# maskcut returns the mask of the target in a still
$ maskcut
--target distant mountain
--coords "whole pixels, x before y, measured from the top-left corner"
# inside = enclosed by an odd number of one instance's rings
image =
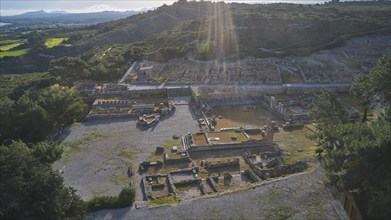
[[[18,16],[22,18],[25,17],[31,17],[42,16],[47,14],[48,13],[43,10],[39,10],[41,11],[35,11],[24,13],[19,15],[11,16],[14,17],[18,17]]]
[[[1,16],[1,21],[7,23],[11,23],[15,26],[20,27],[31,27],[35,25],[43,26],[62,25],[89,25],[104,22],[116,20],[123,18],[142,12],[143,11],[126,11],[124,12],[108,11],[89,13],[69,13],[62,11],[46,12],[41,10],[39,11],[28,12],[23,14],[10,16]]]
[[[70,14],[68,12],[64,11],[53,11],[48,13],[55,14]]]

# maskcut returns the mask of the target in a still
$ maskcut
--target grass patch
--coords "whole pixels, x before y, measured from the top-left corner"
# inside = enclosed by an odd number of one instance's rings
[[[181,143],[180,139],[176,140],[168,140],[163,143],[164,149],[166,153],[169,152],[171,152],[171,147],[176,146],[180,146],[181,144]]]
[[[238,142],[247,141],[247,137],[242,133],[241,132],[229,131],[224,131],[222,132],[212,132],[208,133],[208,137],[211,138],[218,138],[221,140],[217,141],[210,141],[213,143],[223,143]],[[232,139],[234,137],[237,139]]]
[[[63,46],[71,46],[68,44],[61,44],[65,41],[69,39],[70,38],[50,38],[46,40],[44,44],[46,48],[51,48],[62,45]]]
[[[298,211],[296,211],[296,210],[291,207],[287,206],[281,206],[279,207],[270,209],[266,215],[265,214],[265,219],[268,220],[284,220],[289,218]]]
[[[77,141],[71,142],[62,143],[61,146],[65,148],[66,147],[69,149],[65,150],[64,149],[63,157],[65,161],[68,161],[70,155],[82,152],[83,148],[82,150],[81,145],[85,145],[87,143],[92,140],[99,139],[103,137],[105,137],[101,134],[93,132],[91,132],[83,137],[83,138]]]
[[[168,158],[175,159],[180,159],[181,157],[181,155],[180,154],[172,153],[168,153],[167,156],[168,154]]]
[[[129,180],[128,176],[124,175],[117,175],[113,177],[112,176],[111,181],[118,185],[121,184],[125,184],[129,182]]]
[[[315,154],[316,146],[313,146],[313,147],[302,149],[303,151],[302,152],[298,152],[297,148],[291,147],[283,150],[286,150],[284,151],[289,153],[292,155],[285,155],[283,156],[284,162],[288,165],[296,163],[300,161],[304,161],[309,162],[313,161],[316,159]]]
[[[163,159],[162,155],[151,154],[151,156],[150,154],[147,158],[147,161],[159,161],[157,160],[163,161]]]
[[[272,206],[276,205],[277,201],[278,202],[286,196],[290,194],[289,193],[285,193],[275,188],[272,188],[267,194],[261,195],[258,198],[259,206],[263,208],[263,207],[271,205]]]
[[[120,152],[119,156],[132,160],[135,158],[135,152],[129,151],[121,151],[121,154]]]
[[[164,80],[164,78],[162,76],[158,75],[156,76],[154,76],[153,79],[154,81],[159,82],[163,82]]]
[[[181,144],[181,143],[179,139],[177,140],[169,140],[164,142],[163,145],[164,147],[168,147],[177,146]]]
[[[153,207],[165,205],[169,205],[173,206],[178,204],[178,202],[175,196],[176,195],[171,194],[170,195],[156,199],[150,201],[150,207]]]
[[[291,155],[284,155],[283,157],[284,161],[287,165],[297,163],[295,162],[304,161],[311,162],[316,160],[315,149],[316,151],[316,142],[308,138],[309,135],[313,134],[310,129],[314,130],[316,128],[310,127],[309,128],[304,127],[303,129],[299,129],[290,131],[285,131],[281,130],[281,131],[274,134],[274,139],[284,151]],[[298,151],[299,147],[301,150],[301,152]]]
[[[4,57],[17,57],[25,54],[31,49],[20,49],[22,50],[6,51],[0,51],[0,59]]]

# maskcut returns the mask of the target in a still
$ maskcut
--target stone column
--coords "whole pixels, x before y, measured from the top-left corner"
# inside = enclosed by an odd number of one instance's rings
[[[275,97],[273,96],[271,96],[270,103],[270,108],[273,109],[274,109],[275,101]]]
[[[281,113],[281,109],[282,103],[278,103],[277,110],[280,114]]]

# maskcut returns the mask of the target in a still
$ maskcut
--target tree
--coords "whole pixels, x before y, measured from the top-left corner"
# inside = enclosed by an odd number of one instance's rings
[[[50,132],[53,128],[53,122],[50,118],[46,110],[39,105],[26,94],[19,98],[13,107],[14,112],[9,115],[12,119],[11,124],[7,125],[13,130],[13,134],[12,138],[16,139],[20,138],[29,142],[35,142],[40,140]]]
[[[357,99],[359,105],[363,108],[363,112],[362,121],[363,122],[367,121],[367,117],[368,107],[372,100],[375,93],[374,88],[371,82],[370,81],[370,77],[367,75],[361,75],[357,77],[352,85],[351,90],[355,97],[361,97]]]
[[[56,147],[45,143],[40,143],[29,148],[24,142],[18,141],[13,143],[8,146],[0,146],[0,167],[2,172],[0,174],[0,193],[1,197],[0,204],[0,215],[1,219],[84,219],[85,211],[85,207],[84,203],[76,194],[74,189],[64,186],[63,179],[58,172],[52,170],[51,164],[60,157],[62,151]]]
[[[363,110],[363,115],[362,120],[364,123],[367,119],[367,114],[368,108],[370,104],[374,103],[375,98],[377,95],[380,99],[387,100],[391,100],[391,55],[381,57],[374,67],[369,73],[368,75],[359,75],[355,80],[352,85],[351,91],[358,101]]]
[[[78,57],[62,57],[62,58],[54,60],[51,61],[49,65],[49,73],[54,76],[59,80],[64,83],[71,86],[74,81],[87,78],[90,74],[87,64],[80,58]]]
[[[391,213],[388,208],[391,204],[391,190],[390,186],[391,178],[391,121],[381,119],[381,120],[363,123],[350,123],[342,124],[332,127],[323,127],[321,131],[321,139],[319,146],[323,151],[322,156],[324,168],[326,169],[329,183],[341,190],[355,191],[364,196],[369,202],[369,207],[376,207],[384,212],[373,212],[373,210],[368,210],[368,214],[378,218],[387,219],[386,217],[391,215]]]
[[[61,124],[72,123],[76,119],[81,119],[85,114],[87,110],[87,106],[80,98],[76,89],[58,85],[58,83],[48,88],[42,90],[38,92],[37,102],[47,111],[52,121]]]
[[[0,144],[5,141],[16,140],[20,139],[29,143],[34,143],[40,141],[51,132],[55,125],[61,125],[71,123],[84,117],[87,111],[87,106],[80,98],[76,89],[57,85],[53,85],[53,86],[41,89],[37,89],[30,91],[23,91],[18,98],[14,101],[6,97],[0,99],[0,117],[1,121],[0,132]]]
[[[383,219],[388,219],[391,214],[389,207],[391,206],[391,110],[390,102],[391,98],[391,74],[390,70],[391,62],[390,56],[381,58],[371,71],[369,75],[358,77],[354,83],[352,90],[357,99],[361,99],[360,104],[366,108],[369,104],[374,102],[374,97],[379,97],[378,102],[383,106],[384,114],[377,120],[371,121],[367,121],[365,108],[363,119],[358,122],[346,120],[346,109],[337,99],[336,94],[326,93],[323,92],[314,102],[314,106],[311,111],[311,115],[318,124],[318,131],[315,135],[318,140],[318,147],[317,152],[321,157],[326,173],[328,183],[336,187],[341,190],[351,191],[355,192],[368,203],[366,211],[370,218]]]
[[[377,95],[381,96],[381,97],[384,101],[389,100],[387,101],[391,100],[391,55],[387,55],[379,59],[379,60],[371,71],[369,75],[372,83],[372,85]]]
[[[345,123],[349,121],[349,113],[338,98],[337,94],[330,92],[326,90],[322,90],[319,96],[314,100],[313,107],[310,111],[310,115],[316,122],[319,126],[330,125]]]
[[[14,105],[14,101],[10,99],[7,97],[3,97],[1,98],[0,99],[0,121],[2,126],[0,126],[0,143],[1,145],[2,141],[8,139],[12,134],[12,129],[8,129],[8,125],[12,124],[12,118],[9,116],[11,115],[13,110],[12,107]]]

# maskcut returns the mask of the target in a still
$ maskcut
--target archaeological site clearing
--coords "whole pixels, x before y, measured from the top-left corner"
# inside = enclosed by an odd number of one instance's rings
[[[71,133],[63,143],[68,151],[67,156],[57,165],[65,167],[65,181],[77,188],[85,198],[89,198],[96,193],[113,192],[130,183],[137,188],[136,207],[176,204],[182,201],[210,197],[255,187],[272,180],[293,174],[313,170],[315,145],[308,137],[316,128],[310,121],[308,114],[313,99],[321,89],[328,89],[344,94],[350,85],[342,83],[333,85],[323,84],[304,85],[294,84],[238,86],[232,85],[210,86],[167,86],[163,87],[145,86],[132,86],[128,84],[107,84],[85,85],[79,88],[84,97],[92,103],[90,110],[85,122],[72,128]],[[90,138],[75,137],[73,129],[78,129]],[[82,174],[66,172],[67,169],[84,170]],[[79,164],[82,157],[88,166]],[[95,167],[92,174],[91,167]]]

